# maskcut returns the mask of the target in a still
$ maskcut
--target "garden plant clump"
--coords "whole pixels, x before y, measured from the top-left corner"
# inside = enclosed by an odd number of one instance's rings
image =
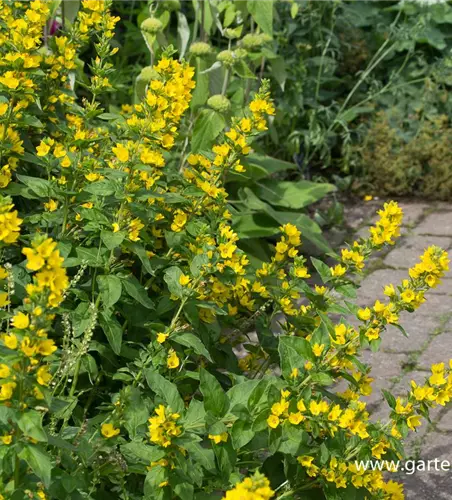
[[[271,260],[253,268],[234,231],[224,183],[228,172],[244,172],[243,159],[251,153],[253,139],[266,130],[275,109],[265,80],[210,151],[186,152],[183,164],[170,161],[181,140],[177,131],[195,88],[194,69],[168,48],[156,59],[141,101],[114,114],[101,107],[113,89],[110,82],[116,50],[110,45],[118,18],[111,15],[108,1],[84,0],[72,26],[51,36],[46,27],[54,4],[36,0],[29,2],[0,2],[0,151],[1,165],[0,238],[0,321],[0,499],[119,499],[246,500],[330,498],[402,499],[404,487],[378,471],[358,470],[354,461],[403,457],[403,439],[427,422],[429,409],[447,403],[452,396],[452,364],[436,364],[422,386],[412,383],[403,398],[384,393],[391,411],[388,423],[371,421],[364,399],[372,392],[370,368],[358,359],[363,348],[377,349],[388,325],[398,325],[402,312],[413,312],[427,300],[426,292],[439,285],[450,263],[446,251],[429,246],[401,284],[389,284],[375,302],[361,309],[356,303],[356,280],[372,253],[395,243],[402,221],[402,209],[394,202],[385,203],[368,235],[335,255],[338,264],[330,267],[315,258],[310,264],[300,251],[303,235],[293,223],[283,224]],[[72,79],[82,50],[91,41],[96,53],[82,82]],[[320,275],[323,285],[311,285],[313,269]],[[333,392],[340,381],[347,385],[342,393]],[[346,321],[354,315],[358,327]]]

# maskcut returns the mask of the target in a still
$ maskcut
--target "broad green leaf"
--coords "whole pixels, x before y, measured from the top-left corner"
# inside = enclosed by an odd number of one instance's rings
[[[140,442],[130,442],[126,444],[120,446],[122,452],[127,456],[133,457],[136,460],[148,465],[152,462],[159,460],[165,456],[164,450],[159,448],[155,446],[151,446]]]
[[[196,354],[203,356],[212,362],[213,361],[210,354],[201,341],[196,335],[189,333],[183,334],[177,334],[172,337],[171,340],[177,343],[182,345],[193,349]]]
[[[290,380],[293,368],[301,370],[304,366],[305,362],[313,359],[312,349],[310,343],[305,339],[301,337],[284,336],[280,336],[278,349],[280,357],[282,373],[286,380]]]
[[[108,196],[112,195],[115,191],[115,186],[113,182],[105,179],[106,180],[102,180],[88,184],[83,188],[84,191],[95,195],[102,196]]]
[[[22,414],[17,422],[19,427],[25,436],[33,439],[37,441],[46,442],[47,438],[42,426],[42,414],[34,410],[28,410]]]
[[[121,280],[117,276],[113,275],[104,275],[99,277],[98,275],[97,280],[103,305],[107,309],[111,307],[120,299],[122,290]]]
[[[182,412],[184,408],[184,403],[175,384],[174,384],[152,369],[149,369],[145,371],[146,380],[150,388],[166,402],[173,412]]]
[[[311,260],[314,266],[321,278],[323,283],[326,283],[332,279],[331,271],[330,270],[329,266],[320,260],[313,257],[311,257]]]
[[[170,293],[180,298],[182,298],[184,294],[184,287],[180,283],[180,279],[183,273],[178,267],[172,266],[166,270],[164,276],[164,280],[167,284]]]
[[[225,415],[229,407],[229,401],[220,384],[214,375],[213,375],[203,368],[200,368],[200,390],[204,398],[204,405],[206,412],[209,412],[218,417],[221,417]]]
[[[274,219],[265,214],[256,214],[254,215],[238,215],[233,218],[233,226],[239,237],[240,238],[262,238],[272,236],[280,233],[279,226],[274,220]]]
[[[294,209],[300,209],[305,207],[320,200],[327,194],[337,189],[334,185],[325,183],[318,183],[302,180],[296,182],[282,181],[277,182],[268,180],[263,180],[258,183],[255,189],[256,194],[261,198],[274,205]]]
[[[273,0],[247,0],[247,7],[249,12],[258,26],[269,36],[273,36]]]
[[[235,449],[239,449],[243,447],[249,443],[254,437],[255,433],[252,429],[252,423],[248,421],[239,419],[233,425],[230,432],[233,445]]]
[[[206,470],[213,472],[215,469],[215,458],[213,450],[206,448],[202,447],[199,443],[195,442],[184,444],[184,448],[186,448],[191,458],[202,467]]]
[[[191,144],[192,153],[196,153],[203,150],[209,150],[212,146],[215,140],[225,127],[225,120],[221,114],[213,110],[203,110],[197,118],[194,126]]]
[[[153,302],[149,297],[147,292],[145,289],[133,275],[130,276],[122,281],[122,285],[128,295],[145,307],[149,309],[154,309],[155,307]]]
[[[50,182],[44,179],[22,175],[17,174],[16,176],[18,180],[30,188],[31,191],[41,198],[46,198],[52,196],[53,192],[52,186]]]
[[[122,327],[115,317],[106,312],[101,312],[99,318],[99,322],[114,353],[118,355],[120,354],[122,343],[123,329]]]
[[[80,0],[62,0],[61,6],[62,12],[62,14],[66,20],[67,20],[72,24],[76,18],[80,7]]]
[[[123,241],[126,235],[125,231],[111,232],[113,231],[102,230],[101,235],[102,242],[103,242],[108,250],[112,250],[119,247]]]
[[[31,444],[25,443],[19,455],[19,457],[27,463],[33,471],[42,481],[46,487],[49,487],[51,478],[52,464],[49,456],[40,446]]]
[[[177,30],[179,42],[179,58],[181,59],[184,57],[187,47],[190,36],[190,31],[187,20],[184,14],[180,12],[177,12],[178,26]]]

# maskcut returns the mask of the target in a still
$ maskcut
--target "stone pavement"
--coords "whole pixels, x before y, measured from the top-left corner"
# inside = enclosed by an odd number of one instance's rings
[[[366,352],[363,360],[371,365],[374,391],[368,399],[368,405],[373,419],[385,419],[389,414],[389,409],[381,394],[382,389],[390,390],[394,395],[402,395],[409,389],[411,379],[421,383],[428,375],[431,364],[443,361],[447,363],[452,357],[452,271],[441,285],[426,294],[426,302],[412,314],[406,314],[400,322],[410,337],[405,337],[394,327],[385,332],[380,349],[377,353]],[[368,273],[361,283],[358,293],[360,306],[372,304],[378,298],[384,298],[383,287],[389,283],[397,284],[407,276],[407,269],[417,262],[424,249],[433,244],[448,250],[452,249],[452,205],[439,203],[432,205],[401,202],[405,214],[402,236],[393,248],[371,261]],[[452,401],[449,407],[434,409],[431,423],[426,422],[406,441],[406,448],[413,459],[430,460],[449,460],[452,466]],[[452,467],[449,472],[434,471],[400,475],[397,479],[405,483],[405,493],[408,500],[452,499]],[[359,236],[367,233],[367,228],[376,218],[375,212],[383,204],[372,202],[349,210],[346,216],[352,222]]]

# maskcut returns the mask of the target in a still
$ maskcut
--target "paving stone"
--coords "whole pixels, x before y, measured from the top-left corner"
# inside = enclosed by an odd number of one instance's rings
[[[390,354],[379,351],[377,352],[365,351],[359,360],[372,366],[370,375],[374,380],[372,384],[373,391],[371,395],[363,398],[363,399],[368,405],[372,405],[372,409],[380,405],[383,397],[381,392],[383,389],[388,390],[393,384],[395,378],[399,377],[402,372],[403,364],[407,362],[408,358],[408,354]]]
[[[424,213],[428,208],[428,205],[420,203],[399,202],[399,205],[402,209],[404,214],[403,221],[403,225],[407,225],[412,226],[417,223]]]
[[[400,323],[409,337],[405,337],[400,330],[393,326],[388,326],[387,330],[382,333],[381,349],[385,351],[402,353],[405,352],[409,353],[421,350],[432,335],[436,333],[435,331],[440,325],[440,321],[436,316],[426,317],[422,315],[416,314],[418,311],[412,314],[406,313],[401,313]]]
[[[431,342],[417,361],[418,368],[429,370],[432,364],[443,362],[447,364],[452,357],[452,331],[446,331],[433,337]]]
[[[447,212],[436,212],[431,214],[422,222],[415,229],[415,234],[424,234],[437,235],[452,236],[452,212],[451,211]]]
[[[446,294],[447,295],[452,295],[452,278],[443,278],[440,284],[435,288],[429,290],[429,293],[431,294],[438,295],[436,294],[442,295]]]
[[[414,235],[406,238],[401,244],[396,246],[386,257],[384,261],[386,265],[405,269],[413,266],[419,261],[419,257],[429,246],[434,245],[439,246],[446,250],[449,249],[452,243],[452,239],[447,237],[427,236]]]
[[[440,413],[439,418],[439,420],[437,424],[437,426],[438,430],[446,432],[452,432],[452,408],[446,408]]]
[[[360,287],[357,292],[360,297],[369,297],[373,303],[377,299],[387,298],[383,295],[384,286],[392,283],[395,285],[399,284],[404,279],[408,277],[407,271],[388,269],[379,269],[374,271],[363,280]]]
[[[416,471],[412,474],[404,472],[398,474],[398,479],[404,483],[405,487],[405,496],[407,500],[450,500],[452,488],[452,467],[447,470],[435,470],[435,464],[434,460],[437,459],[437,469],[442,461],[447,460],[452,463],[451,453],[452,445],[452,434],[448,433],[431,432],[428,436],[421,450],[419,459],[425,461],[432,460],[430,470],[420,471]],[[428,461],[425,466],[428,467]]]

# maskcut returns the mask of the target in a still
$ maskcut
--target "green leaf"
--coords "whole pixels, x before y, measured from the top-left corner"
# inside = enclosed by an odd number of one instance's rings
[[[152,462],[159,460],[165,456],[165,452],[157,447],[138,442],[130,442],[126,444],[120,446],[122,452],[127,456],[131,456],[136,460],[144,464],[148,465]]]
[[[43,429],[42,424],[42,414],[34,410],[28,410],[21,415],[17,423],[19,427],[22,431],[25,436],[33,439],[37,441],[47,442],[47,437]]]
[[[112,250],[120,246],[124,239],[126,235],[125,231],[119,231],[115,233],[111,231],[101,230],[101,239],[104,244],[108,250]]]
[[[50,487],[52,464],[48,454],[39,446],[25,443],[19,455],[19,457],[27,463],[33,471],[42,481],[46,487]]]
[[[44,179],[22,175],[17,174],[16,176],[18,180],[30,188],[31,191],[41,198],[46,198],[52,196],[53,192],[52,186],[50,182]]]
[[[184,287],[180,283],[180,278],[183,274],[181,270],[176,266],[172,266],[166,270],[164,276],[164,280],[167,284],[170,293],[178,297],[178,298],[182,298],[184,294]]]
[[[233,445],[236,450],[241,448],[248,444],[254,437],[255,433],[252,429],[252,424],[248,421],[238,419],[233,425],[231,429],[231,437]]]
[[[119,322],[117,321],[115,317],[106,312],[101,312],[99,318],[99,322],[114,353],[118,355],[120,354],[122,343],[123,329]]]
[[[200,368],[200,389],[204,399],[204,406],[205,410],[220,418],[225,415],[229,407],[229,401],[218,380],[213,375],[203,368]]]
[[[117,276],[113,275],[105,275],[103,276],[98,276],[97,280],[103,305],[107,309],[111,307],[120,299],[122,290],[121,280]]]
[[[203,356],[212,362],[213,361],[210,354],[201,341],[198,337],[193,334],[189,333],[183,334],[177,334],[170,339],[177,343],[193,349],[196,354]]]
[[[70,22],[72,24],[76,18],[79,10],[80,8],[80,0],[62,0],[62,13],[64,14],[64,18]]]
[[[269,36],[273,36],[273,0],[247,0],[247,8],[249,12],[258,26]]]
[[[145,307],[149,309],[154,309],[155,307],[153,302],[149,297],[147,292],[145,289],[133,275],[130,275],[128,278],[123,280],[122,283],[123,286],[128,295]]]
[[[221,114],[213,110],[203,110],[195,121],[191,143],[191,147],[193,154],[203,150],[209,150],[220,133],[224,130],[225,124],[225,120]]]
[[[310,343],[305,339],[301,337],[284,336],[280,336],[278,349],[281,362],[281,367],[283,375],[286,380],[290,380],[291,373],[294,368],[302,369],[306,361],[314,359]]]
[[[112,195],[115,191],[115,186],[113,182],[109,180],[100,180],[86,185],[83,189],[84,191],[95,195],[104,196],[108,196]]]
[[[332,279],[331,271],[330,270],[329,266],[320,260],[313,257],[311,257],[311,260],[314,266],[321,278],[323,283],[326,283]]]
[[[146,380],[150,388],[166,402],[173,412],[182,412],[184,408],[184,403],[175,384],[174,384],[152,369],[149,369],[145,371]]]
[[[184,448],[186,448],[188,452],[190,457],[197,463],[206,470],[213,472],[215,469],[215,458],[213,450],[207,448],[203,448],[199,443],[195,442],[184,444]]]
[[[294,209],[300,209],[305,207],[320,200],[327,194],[337,189],[334,185],[325,183],[318,183],[302,180],[296,182],[284,181],[276,182],[272,180],[263,180],[258,183],[255,189],[256,194],[261,198],[274,205]]]
[[[177,12],[178,26],[177,30],[179,42],[179,56],[181,60],[184,57],[190,36],[190,31],[187,20],[184,14],[180,12]]]
[[[263,238],[275,235],[280,233],[279,226],[274,220],[273,218],[265,214],[256,214],[252,215],[240,215],[233,217],[233,227],[240,238]]]
[[[86,261],[87,264],[92,267],[103,267],[104,263],[103,254],[105,254],[105,249],[100,250],[96,248],[92,248],[76,247],[76,253],[78,258],[80,262]]]

